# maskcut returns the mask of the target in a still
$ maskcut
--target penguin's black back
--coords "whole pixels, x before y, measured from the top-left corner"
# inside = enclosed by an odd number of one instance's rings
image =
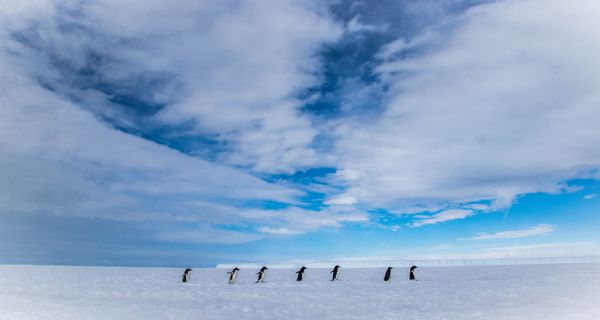
[[[256,283],[259,283],[261,281],[261,277],[262,279],[264,275],[264,271],[265,270],[261,269],[262,270],[257,273],[258,277]]]
[[[331,272],[332,273],[332,277],[331,281],[333,281],[337,279],[337,275],[339,271],[340,266],[338,265],[337,264]]]
[[[410,269],[409,276],[409,280],[416,280],[415,273],[415,269],[417,268],[416,266],[412,266]]]
[[[189,268],[186,268],[184,272],[182,278],[182,282],[188,282],[189,278],[189,272],[193,270]]]
[[[392,267],[388,267],[385,273],[384,277],[384,281],[389,281],[391,277],[391,275]]]
[[[297,281],[302,281],[303,279],[304,272],[306,268],[306,266],[305,268],[304,266],[300,268],[299,271],[295,272],[297,273]]]
[[[228,272],[229,276],[229,281],[232,281],[235,274],[235,273],[239,271],[239,268],[235,267],[231,272]]]

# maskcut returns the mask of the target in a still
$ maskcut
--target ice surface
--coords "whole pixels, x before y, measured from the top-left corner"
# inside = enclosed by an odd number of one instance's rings
[[[329,270],[312,268],[306,271],[305,282],[296,283],[294,269],[269,269],[265,284],[255,284],[256,269],[242,269],[236,285],[227,285],[227,269],[193,269],[190,283],[180,283],[183,269],[13,266],[0,266],[0,320],[57,319],[243,319],[521,319],[600,319],[600,264],[564,264],[556,265],[453,267],[420,267],[417,274],[419,281],[407,281],[407,269],[395,269],[391,283],[386,283],[382,280],[386,268],[347,269],[342,264],[341,281],[329,282]]]

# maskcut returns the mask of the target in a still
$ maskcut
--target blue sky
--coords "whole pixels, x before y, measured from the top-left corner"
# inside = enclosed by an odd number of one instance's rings
[[[599,255],[600,145],[599,45],[597,39],[599,5],[593,1],[464,1],[132,1],[126,6],[115,0],[73,1],[10,1],[0,9],[0,248],[0,263],[171,266],[211,266],[218,263],[312,261],[578,256]]]

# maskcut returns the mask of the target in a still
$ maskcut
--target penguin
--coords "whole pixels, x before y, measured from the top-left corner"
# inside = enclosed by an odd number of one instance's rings
[[[266,270],[268,270],[269,269],[265,266],[263,266],[257,274],[258,276],[257,282],[255,283],[264,283],[264,281],[266,274]]]
[[[182,278],[182,282],[185,283],[189,282],[190,280],[190,272],[193,270],[189,268],[186,268],[183,274]]]
[[[340,266],[338,265],[336,265],[330,273],[332,273],[332,277],[331,281],[339,280],[338,279]]]
[[[235,267],[231,272],[228,272],[229,276],[229,284],[235,284],[235,283],[237,279],[239,268]]]
[[[388,267],[385,273],[384,277],[384,281],[388,282],[391,278],[391,274],[393,267]]]
[[[417,266],[415,266],[413,265],[410,269],[409,276],[409,280],[416,280],[416,272]]]
[[[307,268],[304,266],[303,266],[299,269],[300,270],[296,272],[297,274],[297,281],[303,281],[304,273],[304,272]]]

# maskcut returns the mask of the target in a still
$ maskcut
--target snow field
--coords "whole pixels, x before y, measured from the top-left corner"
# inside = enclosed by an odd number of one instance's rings
[[[0,320],[85,319],[342,319],[555,319],[600,319],[600,264],[565,264],[559,265],[440,267],[420,267],[417,272],[418,281],[408,281],[408,268],[395,268],[390,283],[383,282],[384,268],[347,269],[342,265],[340,281],[330,282],[329,269],[308,269],[305,274],[305,282],[295,282],[295,269],[269,269],[265,284],[255,284],[257,269],[241,269],[236,285],[227,285],[227,269],[193,269],[190,283],[181,283],[182,269],[93,267],[0,266]]]

